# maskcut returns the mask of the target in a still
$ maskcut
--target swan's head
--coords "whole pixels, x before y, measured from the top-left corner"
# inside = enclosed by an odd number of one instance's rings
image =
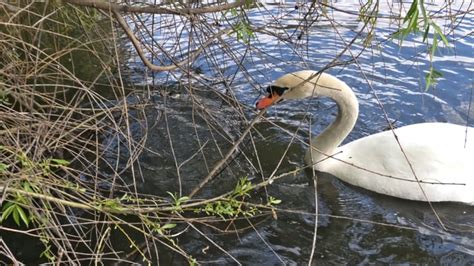
[[[261,99],[257,101],[256,106],[257,110],[261,110],[275,103],[277,103],[283,100],[283,96],[288,89],[288,87],[282,87],[274,85],[271,85],[266,88],[268,95]]]
[[[311,71],[300,71],[298,72],[290,73],[283,76],[279,78],[271,85],[267,87],[267,96],[257,101],[256,106],[257,109],[260,110],[286,99],[300,99],[312,96],[315,96],[315,83],[311,79],[316,76],[317,72]]]

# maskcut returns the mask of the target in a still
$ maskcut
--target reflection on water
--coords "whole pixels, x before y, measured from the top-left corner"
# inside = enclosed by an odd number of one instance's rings
[[[344,183],[327,174],[320,174],[318,181],[318,226],[315,258],[317,262],[346,263],[373,263],[474,264],[474,208],[458,204],[434,204],[435,208],[448,231],[443,231],[428,204],[385,197]],[[424,75],[430,64],[424,52],[420,37],[409,37],[400,47],[397,41],[387,40],[395,27],[389,19],[380,19],[374,42],[375,46],[362,53],[358,60],[369,80],[365,80],[355,64],[329,70],[353,88],[360,102],[360,116],[355,128],[346,141],[352,140],[384,130],[387,125],[373,92],[377,93],[389,116],[399,126],[420,122],[435,121],[474,125],[474,110],[468,111],[474,80],[473,37],[474,17],[468,14],[450,37],[455,43],[455,49],[441,49],[434,62],[435,67],[443,72],[443,77],[433,89],[425,92]],[[321,69],[337,55],[342,47],[355,36],[361,25],[355,16],[332,10],[326,15],[336,18],[337,26],[324,19],[308,28],[303,39],[298,40],[300,15],[311,3],[303,3],[297,11],[291,3],[285,12],[273,5],[267,5],[247,11],[248,16],[258,25],[267,25],[268,16],[284,17],[285,30],[275,30],[276,34],[286,34],[295,40],[293,47],[282,43],[270,35],[257,33],[249,55],[243,56],[245,47],[242,43],[234,43],[235,55],[244,57],[242,62],[254,80],[248,80],[238,71],[233,87],[239,100],[251,107],[259,95],[259,84],[265,85],[285,73],[302,69]],[[243,264],[271,265],[308,263],[313,241],[315,204],[313,183],[308,181],[309,171],[285,178],[268,187],[268,193],[284,201],[279,207],[278,219],[268,219],[245,231],[231,234],[218,233],[207,228],[205,233]],[[195,108],[182,103],[170,103],[168,105],[171,133],[166,132],[166,127],[156,129],[150,137],[149,146],[151,150],[161,151],[160,155],[144,154],[143,164],[146,192],[167,191],[161,187],[176,186],[176,172],[172,154],[166,154],[171,148],[166,136],[172,133],[179,163],[188,159],[201,148],[188,137],[194,134],[202,136],[212,134],[207,121],[200,121],[193,112]],[[312,120],[311,133],[317,134],[334,119],[336,110],[333,103],[325,100],[311,100],[285,103],[270,109],[266,117],[276,125],[262,122],[256,127],[264,137],[255,143],[264,176],[270,175],[293,137],[276,126],[279,125],[293,133],[299,127],[298,136],[305,139],[309,133],[307,110]],[[180,172],[192,188],[206,173],[210,163],[203,160],[217,160],[233,136],[218,136],[202,150],[217,157],[196,157]],[[206,263],[234,263],[231,258],[191,232],[180,239],[181,243],[197,259]],[[284,173],[304,164],[303,157],[306,148],[304,144],[296,142],[291,144],[285,159],[279,167],[278,172]],[[261,170],[246,158],[236,158],[227,177],[248,176],[253,179]],[[238,68],[223,54],[217,63],[226,69],[224,73],[234,73]],[[212,184],[213,189],[230,189],[233,183],[221,178]],[[337,7],[346,10],[358,10],[358,2],[337,3]],[[205,74],[213,68],[202,58],[196,63]],[[217,119],[223,119],[216,124],[226,125],[233,118],[224,111]],[[352,50],[355,55],[365,47],[356,42]],[[388,15],[389,6],[385,2],[381,12]],[[235,131],[242,125],[227,125]],[[223,112],[218,104],[214,111]],[[196,131],[196,124],[204,126]],[[341,60],[349,59],[346,54]],[[375,90],[369,88],[368,81]]]

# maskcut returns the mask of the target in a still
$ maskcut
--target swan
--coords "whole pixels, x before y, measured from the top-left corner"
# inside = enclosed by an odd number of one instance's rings
[[[321,133],[310,140],[310,148],[306,154],[305,161],[319,172],[326,172],[350,184],[382,194],[409,200],[437,202],[457,202],[474,205],[474,128],[447,123],[422,123],[409,125],[367,136],[343,145],[339,146],[352,130],[358,117],[359,107],[355,94],[344,82],[329,74],[306,70],[283,75],[267,88],[269,95],[257,101],[256,107],[260,110],[286,99],[300,99],[308,97],[329,97],[337,103],[338,113],[334,121]]]

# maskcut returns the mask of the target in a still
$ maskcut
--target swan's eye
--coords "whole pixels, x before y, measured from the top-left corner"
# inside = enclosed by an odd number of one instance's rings
[[[268,86],[266,90],[270,95],[273,95],[275,92],[278,96],[282,96],[285,91],[289,89],[287,87],[283,87],[272,85],[270,86]]]

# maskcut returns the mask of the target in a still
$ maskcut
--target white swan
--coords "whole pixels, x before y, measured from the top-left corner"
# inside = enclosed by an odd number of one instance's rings
[[[283,99],[299,99],[307,97],[329,97],[337,103],[339,111],[335,121],[320,134],[311,140],[311,148],[306,154],[306,162],[313,165],[314,169],[323,172],[327,172],[346,182],[378,193],[411,200],[439,202],[443,201],[467,203],[474,206],[474,128],[446,123],[423,123],[410,125],[399,128],[370,135],[338,147],[354,127],[358,116],[358,102],[352,90],[342,81],[333,76],[323,73],[318,75],[316,71],[300,71],[279,77],[267,90],[270,95],[257,101],[257,108],[262,109]],[[396,141],[395,134],[400,144]]]

